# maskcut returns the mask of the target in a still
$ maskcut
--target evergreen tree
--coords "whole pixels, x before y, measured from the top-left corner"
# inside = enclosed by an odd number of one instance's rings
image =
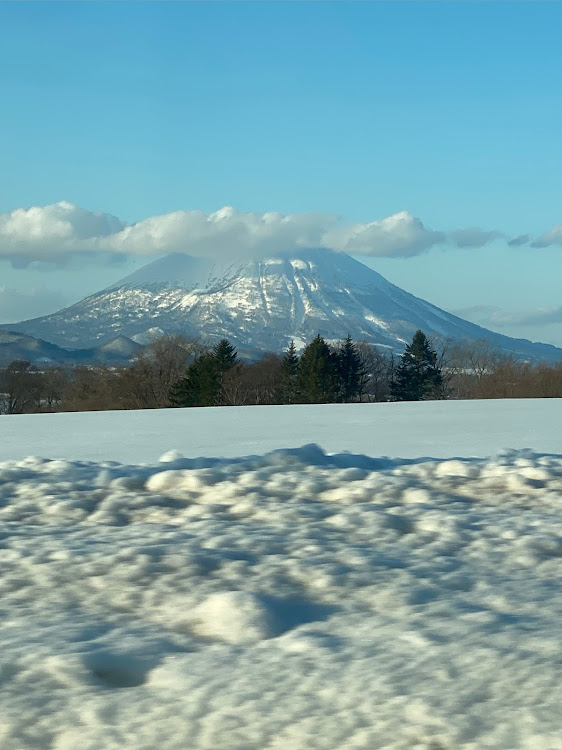
[[[365,376],[365,373],[360,355],[357,350],[350,334],[347,335],[336,354],[336,359],[337,371],[339,382],[339,400],[346,402],[352,401],[360,395]]]
[[[223,378],[224,374],[239,364],[236,350],[228,340],[224,339],[214,346],[211,352],[207,352],[199,357],[188,367],[185,377],[176,384],[172,390],[170,401],[173,406],[183,407],[194,406],[215,406],[223,403]]]
[[[213,348],[212,353],[218,365],[220,372],[225,372],[238,364],[237,352],[234,346],[226,339],[221,339]]]
[[[292,339],[287,351],[283,357],[281,363],[281,380],[279,390],[279,400],[283,403],[288,404],[295,403],[296,395],[296,379],[299,361],[299,357],[296,353],[296,347]]]
[[[173,387],[170,399],[172,405],[179,407],[212,406],[219,404],[221,388],[220,372],[217,361],[212,353],[208,352],[197,358],[187,369],[185,377]]]
[[[218,391],[215,404],[224,404],[229,400],[225,398],[223,384],[225,374],[234,368],[239,366],[240,362],[237,357],[237,352],[234,346],[226,339],[222,339],[213,347],[212,354],[215,360],[217,373]]]
[[[437,355],[424,333],[419,329],[413,336],[412,343],[408,345],[395,372],[391,386],[391,393],[394,400],[399,401],[417,401],[439,397],[443,380],[441,370],[437,364]]]
[[[301,403],[332,403],[337,400],[338,387],[337,366],[336,358],[322,336],[318,335],[304,350],[299,360],[295,382],[296,392],[296,400]]]

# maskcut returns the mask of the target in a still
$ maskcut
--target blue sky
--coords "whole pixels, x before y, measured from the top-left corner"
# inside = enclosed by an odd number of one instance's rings
[[[562,223],[562,49],[559,42],[562,4],[547,2],[414,2],[70,3],[48,2],[0,3],[0,174],[0,220],[10,221],[0,239],[0,320],[15,320],[47,312],[110,283],[150,259],[148,250],[122,244],[120,253],[74,252],[70,244],[56,256],[57,265],[26,261],[55,251],[43,214],[30,223],[11,220],[18,209],[69,202],[89,211],[115,215],[125,225],[177,211],[213,213],[227,204],[239,212],[297,214],[313,212],[339,216],[343,224],[363,226],[403,212],[443,238],[440,242],[415,244],[404,250],[367,249],[367,263],[407,290],[509,335],[521,335],[562,345],[562,230],[552,230]],[[498,233],[458,248],[458,232],[471,228]],[[509,247],[507,240],[529,234],[529,243]]]

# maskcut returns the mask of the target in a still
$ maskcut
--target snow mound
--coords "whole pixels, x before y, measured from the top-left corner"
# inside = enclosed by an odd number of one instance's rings
[[[233,644],[249,644],[273,636],[274,630],[271,615],[263,604],[255,595],[241,591],[217,592],[208,597],[196,610],[196,615],[198,622],[196,632],[205,637],[215,638]]]

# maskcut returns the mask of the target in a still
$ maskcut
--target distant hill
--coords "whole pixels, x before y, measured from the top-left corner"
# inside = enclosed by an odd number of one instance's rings
[[[319,333],[327,339],[342,339],[349,333],[357,340],[365,340],[391,351],[402,352],[416,330],[421,329],[428,335],[457,340],[486,339],[505,353],[535,361],[557,361],[562,359],[562,350],[551,345],[513,338],[490,331],[449,313],[393,285],[375,271],[344,253],[320,249],[288,252],[257,261],[243,260],[222,264],[174,253],[149,264],[107,288],[57,313],[11,325],[11,329],[66,347],[91,348],[123,336],[143,343],[152,331],[175,332],[191,337],[202,337],[212,342],[226,336],[245,354],[285,349],[292,338],[301,348]]]
[[[27,360],[34,364],[127,364],[144,346],[122,336],[117,337],[99,346],[81,349],[68,349],[31,336],[13,331],[0,330],[0,366],[8,364],[15,360]]]

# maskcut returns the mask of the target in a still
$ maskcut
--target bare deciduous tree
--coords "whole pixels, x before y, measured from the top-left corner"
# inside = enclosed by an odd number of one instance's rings
[[[204,351],[205,347],[201,342],[189,340],[178,334],[168,334],[155,339],[142,350],[130,366],[119,370],[113,388],[123,408],[139,409],[154,408],[164,408],[170,405],[170,392],[172,387],[184,377],[188,365],[196,356]]]
[[[45,411],[49,412],[56,411],[61,403],[69,381],[69,376],[67,371],[59,367],[47,367],[41,374],[41,411]]]
[[[61,411],[97,411],[119,409],[124,408],[115,393],[114,388],[117,372],[104,366],[80,366],[73,369],[70,373],[68,383],[65,389],[61,405]]]
[[[40,406],[40,383],[39,374],[28,360],[14,360],[2,371],[0,379],[0,405],[2,413],[11,414],[20,414],[38,411]]]
[[[438,361],[442,369],[445,392],[443,396],[456,399],[466,399],[475,398],[475,393],[484,377],[492,373],[501,365],[512,361],[511,357],[503,353],[494,345],[485,339],[472,341],[453,341],[449,339],[437,339],[435,344],[438,355]]]
[[[362,367],[365,373],[361,389],[360,401],[370,401],[379,402],[388,400],[390,393],[390,387],[393,365],[392,358],[386,354],[383,354],[377,346],[368,342],[362,341],[355,345],[361,359]]]
[[[266,353],[261,359],[255,362],[238,364],[226,373],[223,380],[223,397],[225,405],[244,405],[275,404],[280,403],[281,361],[281,357],[273,353]]]

